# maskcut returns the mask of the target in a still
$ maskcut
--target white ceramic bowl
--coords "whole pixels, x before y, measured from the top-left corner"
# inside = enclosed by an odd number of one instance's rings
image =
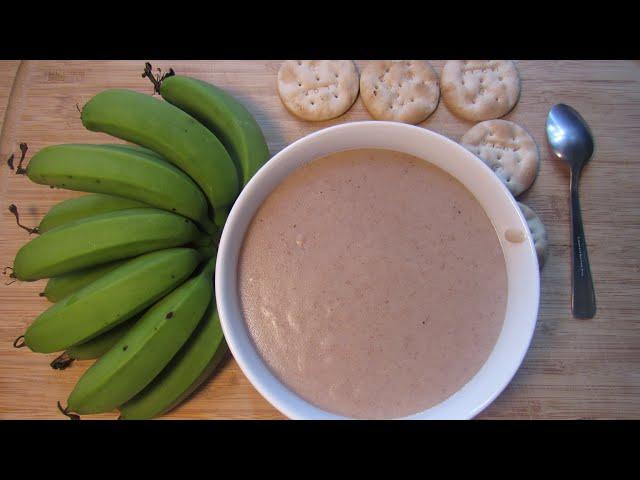
[[[508,281],[508,297],[504,325],[492,353],[477,374],[457,392],[439,404],[406,418],[415,419],[466,419],[474,417],[495,399],[510,381],[523,360],[534,331],[539,301],[539,268],[533,242],[525,221],[513,197],[488,167],[474,155],[456,143],[443,136],[423,128],[394,122],[366,121],[338,125],[318,131],[296,141],[277,154],[254,176],[241,193],[230,213],[220,241],[215,279],[217,304],[223,330],[230,349],[241,369],[256,389],[280,412],[292,419],[333,419],[344,418],[318,408],[301,398],[285,386],[271,373],[254,346],[241,313],[237,285],[237,263],[245,232],[256,211],[267,196],[288,174],[301,165],[334,152],[359,148],[379,148],[407,153],[431,162],[461,181],[477,198],[496,228],[505,256]],[[513,244],[504,238],[507,229],[516,229],[526,232],[525,241]]]

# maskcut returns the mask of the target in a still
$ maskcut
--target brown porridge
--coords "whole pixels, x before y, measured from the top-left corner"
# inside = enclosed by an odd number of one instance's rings
[[[244,240],[238,267],[241,307],[249,330],[257,349],[276,376],[293,391],[311,403],[332,413],[358,418],[392,418],[417,413],[444,400],[471,379],[487,359],[502,328],[506,308],[507,284],[505,261],[495,230],[480,204],[462,184],[441,169],[410,155],[384,150],[362,149],[336,153],[312,162],[294,171],[270,194],[252,220]]]

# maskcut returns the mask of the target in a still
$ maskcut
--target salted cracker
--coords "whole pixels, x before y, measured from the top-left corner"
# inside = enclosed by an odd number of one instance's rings
[[[360,87],[361,97],[366,108],[375,119],[395,121],[413,124],[420,123],[435,111],[439,101],[440,93],[438,77],[430,63],[424,60],[406,60],[402,61],[381,60],[369,62],[362,72],[360,79]]]
[[[449,110],[455,115],[470,121],[479,121],[498,118],[503,116],[513,109],[518,100],[520,92],[520,78],[514,62],[507,60],[451,60],[446,62],[441,75],[441,86],[443,99]]]
[[[278,92],[282,102],[289,111],[296,116],[305,120],[314,121],[328,120],[340,116],[350,108],[358,96],[359,84],[359,76],[353,61],[347,60],[287,60],[281,66],[278,73]]]
[[[514,196],[518,196],[532,185],[539,171],[540,158],[536,143],[526,130],[514,123],[504,120],[488,120],[475,125],[462,136],[460,143],[466,148],[475,154],[489,166],[511,192]]]
[[[545,261],[548,256],[548,240],[546,230],[544,225],[539,217],[531,208],[524,204],[517,202],[526,220],[533,238],[540,269],[544,266]]]

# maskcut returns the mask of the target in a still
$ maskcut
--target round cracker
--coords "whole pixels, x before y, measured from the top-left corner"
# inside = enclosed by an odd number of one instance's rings
[[[363,71],[360,78],[360,87],[361,97],[366,108],[375,119],[395,121],[412,124],[416,124],[421,122],[434,112],[438,104],[440,95],[439,84],[437,75],[430,63],[424,60],[394,61],[382,60],[369,62]]]
[[[451,60],[446,62],[441,75],[441,85],[443,98],[450,111],[457,116],[470,121],[479,121],[498,118],[503,116],[513,109],[517,102],[520,94],[520,78],[514,62],[507,60]]]
[[[539,217],[531,208],[524,204],[517,202],[526,220],[533,238],[540,268],[541,270],[548,256],[548,240],[546,230],[544,225]]]
[[[475,125],[462,136],[460,143],[466,148],[478,156],[483,162],[489,166],[511,192],[514,196],[518,196],[529,188],[533,183],[539,171],[540,159],[537,145],[529,133],[520,126],[512,122],[504,120],[488,120]]]
[[[358,72],[352,60],[287,60],[281,66],[278,73],[278,92],[282,102],[291,113],[304,120],[317,121],[332,119],[345,113],[353,104],[358,96],[359,84]]]

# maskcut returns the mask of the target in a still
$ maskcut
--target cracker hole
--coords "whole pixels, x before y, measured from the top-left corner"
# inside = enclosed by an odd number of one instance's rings
[[[335,76],[335,78],[339,78],[339,74],[336,73]]]
[[[302,87],[302,83],[298,83],[298,86],[301,87]]]
[[[320,79],[320,77],[318,76],[316,76],[316,81],[319,81]]]
[[[335,96],[333,97],[337,99],[338,97],[338,95],[333,95]]]
[[[313,107],[314,103],[312,100],[310,103]]]
[[[299,61],[296,63],[300,66],[303,64],[301,63],[303,62]]]

